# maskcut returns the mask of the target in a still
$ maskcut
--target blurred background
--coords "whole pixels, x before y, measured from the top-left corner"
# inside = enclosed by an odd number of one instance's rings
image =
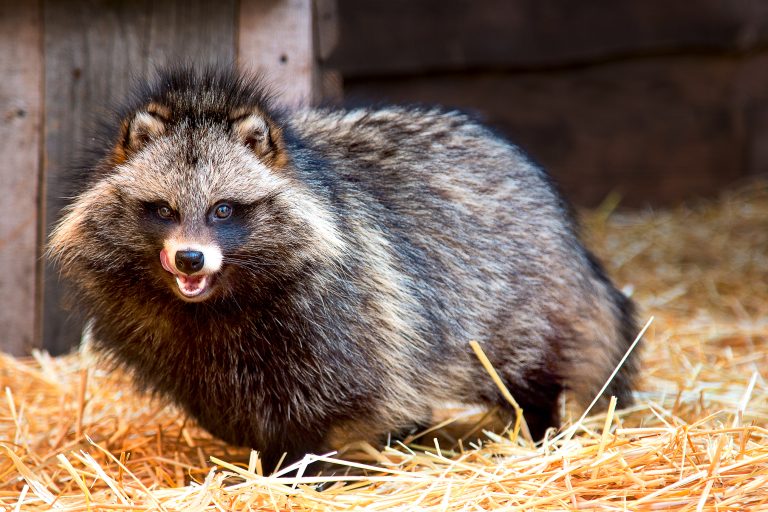
[[[768,172],[768,2],[761,0],[692,0],[688,2],[625,0],[384,0],[224,0],[220,1],[76,0],[0,1],[0,189],[3,193],[0,238],[0,348],[19,355],[41,346],[57,354],[78,343],[81,321],[61,305],[66,290],[41,258],[44,241],[56,216],[63,192],[60,176],[87,140],[92,125],[128,92],[133,79],[147,77],[155,66],[182,61],[231,63],[268,73],[288,104],[362,105],[397,103],[446,106],[467,111],[515,142],[553,175],[570,201],[580,207],[595,207],[612,194],[623,208],[669,207],[698,197],[713,197],[724,189]]]
[[[686,2],[631,0],[548,1],[528,0],[395,0],[375,2],[338,0],[339,44],[325,64],[340,71],[345,104],[354,105],[383,101],[436,103],[473,111],[528,152],[554,175],[569,198],[578,205],[596,205],[612,190],[621,193],[623,206],[670,205],[694,196],[714,194],[724,186],[768,169],[768,2],[761,0],[694,0]]]

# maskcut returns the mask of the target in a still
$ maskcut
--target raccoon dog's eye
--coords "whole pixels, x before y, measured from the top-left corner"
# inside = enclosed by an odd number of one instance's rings
[[[214,216],[218,219],[225,219],[229,218],[232,214],[232,206],[226,203],[222,203],[215,207]]]
[[[174,212],[169,206],[165,205],[159,205],[156,209],[157,216],[164,220],[172,220],[174,217]]]

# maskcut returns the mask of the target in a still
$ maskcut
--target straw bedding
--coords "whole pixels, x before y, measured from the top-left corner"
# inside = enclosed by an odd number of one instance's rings
[[[447,409],[440,412],[445,421],[436,441],[429,434],[406,446],[398,443],[381,451],[362,444],[345,453],[316,457],[325,462],[323,474],[298,468],[298,474],[263,477],[256,455],[211,439],[175,409],[134,393],[126,375],[105,372],[84,355],[55,358],[40,353],[26,361],[0,356],[0,509],[11,510],[475,510],[479,509],[526,510],[601,509],[608,510],[721,510],[768,509],[768,388],[762,374],[768,353],[768,185],[759,182],[729,193],[718,200],[668,211],[623,213],[612,212],[612,202],[583,216],[589,244],[600,255],[619,285],[632,293],[641,306],[642,321],[655,317],[646,334],[637,407],[583,419],[576,418],[538,448],[513,433],[499,435],[485,429],[486,419],[470,411]]]

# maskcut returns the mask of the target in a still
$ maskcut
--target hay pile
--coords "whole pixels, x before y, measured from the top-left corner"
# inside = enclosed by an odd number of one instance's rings
[[[15,510],[334,510],[358,509],[439,510],[512,509],[516,510],[633,509],[738,510],[768,508],[768,391],[762,374],[768,355],[768,185],[756,183],[711,203],[671,211],[624,214],[613,213],[609,204],[584,218],[591,243],[620,285],[633,289],[645,319],[656,316],[645,337],[644,374],[635,408],[584,419],[538,448],[517,437],[483,433],[480,445],[447,432],[430,446],[396,445],[381,452],[365,445],[344,456],[350,463],[330,456],[319,457],[334,470],[320,477],[308,472],[300,477],[261,476],[258,461],[245,450],[225,446],[191,425],[177,411],[134,394],[124,375],[109,375],[76,356],[53,358],[40,354],[29,360],[0,357],[0,508]],[[464,433],[483,424],[467,420]]]

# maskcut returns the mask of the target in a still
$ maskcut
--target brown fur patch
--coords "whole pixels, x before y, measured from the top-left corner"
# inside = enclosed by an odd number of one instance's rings
[[[285,150],[285,144],[281,127],[269,116],[258,108],[237,108],[230,113],[229,120],[232,132],[238,139],[252,149],[258,158],[274,169],[282,169],[288,164],[288,156]]]

